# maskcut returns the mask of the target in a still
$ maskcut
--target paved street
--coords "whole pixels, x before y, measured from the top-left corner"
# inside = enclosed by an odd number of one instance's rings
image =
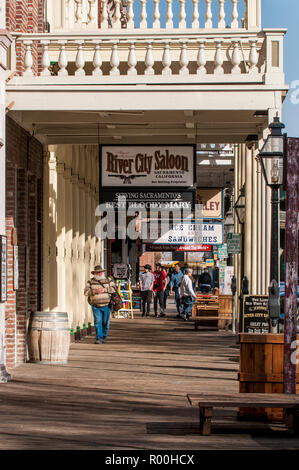
[[[149,318],[144,319],[137,315],[134,320],[121,319],[112,321],[108,342],[104,345],[95,345],[93,336],[71,345],[68,366],[51,366],[25,363],[13,371],[13,380],[9,383],[0,385],[0,449],[188,449],[299,449],[299,437],[288,436],[282,432],[251,432],[222,427],[234,418],[232,410],[218,410],[213,435],[206,437],[197,434],[198,410],[191,407],[186,398],[187,392],[234,392],[238,391],[237,373],[238,367],[238,351],[235,338],[232,334],[209,329],[194,330],[193,324],[174,319],[174,312],[172,318],[161,319]]]

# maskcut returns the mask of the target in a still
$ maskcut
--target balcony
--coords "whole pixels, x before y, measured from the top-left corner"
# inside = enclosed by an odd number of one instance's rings
[[[50,32],[41,34],[12,33],[14,41],[11,51],[9,78],[7,85],[8,104],[13,103],[12,111],[20,123],[33,118],[36,123],[41,116],[24,117],[27,111],[68,112],[129,111],[160,112],[198,110],[208,113],[214,111],[225,113],[223,124],[228,121],[231,129],[241,126],[242,142],[249,133],[258,134],[256,125],[266,126],[267,116],[258,122],[252,115],[258,110],[277,109],[278,103],[283,100],[288,88],[285,84],[283,69],[283,40],[286,29],[261,30],[261,1],[255,0],[127,0],[125,19],[121,9],[121,0],[115,0],[115,11],[111,21],[107,0],[102,0],[100,8],[96,0],[54,0],[48,3],[47,20]],[[202,115],[206,126],[214,127],[214,117]],[[215,129],[214,142],[219,131],[221,142],[231,143],[222,131]],[[194,137],[194,130],[188,133]],[[54,137],[47,140],[54,142]]]

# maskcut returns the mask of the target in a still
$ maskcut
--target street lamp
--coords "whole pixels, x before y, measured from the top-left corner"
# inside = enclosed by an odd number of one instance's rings
[[[241,238],[241,275],[242,285],[240,295],[239,297],[240,301],[240,320],[241,328],[242,330],[243,318],[243,296],[249,293],[248,279],[244,275],[244,235],[245,213],[245,186],[244,184],[240,190],[240,193],[236,202],[234,206],[239,223],[242,227]],[[240,331],[240,325],[239,328]]]
[[[271,285],[269,288],[269,311],[271,322],[271,327],[273,333],[277,328],[277,321],[280,316],[279,287],[278,285],[279,277],[279,188],[284,182],[284,136],[281,131],[286,127],[280,122],[279,117],[275,117],[273,122],[268,126],[271,132],[268,136],[258,156],[266,183],[271,189],[272,218],[271,237],[271,258],[270,273]]]

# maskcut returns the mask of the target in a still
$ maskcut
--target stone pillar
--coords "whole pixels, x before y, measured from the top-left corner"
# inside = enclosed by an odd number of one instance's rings
[[[86,304],[86,298],[83,294],[84,287],[85,283],[85,244],[86,240],[85,225],[85,202],[86,194],[85,192],[84,161],[81,165],[78,185],[79,183],[79,293],[78,291],[79,299],[79,317],[77,325],[81,328],[84,321]],[[83,158],[82,151],[82,147],[80,147],[80,156],[79,165]]]

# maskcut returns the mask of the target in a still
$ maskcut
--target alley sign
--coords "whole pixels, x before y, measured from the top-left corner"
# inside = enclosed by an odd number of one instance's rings
[[[120,187],[118,188],[133,187],[193,187],[195,182],[194,177],[195,145],[183,146],[167,145],[165,146],[101,146],[101,175],[103,187]]]
[[[201,224],[187,223],[182,223],[174,224],[172,229],[168,231],[153,242],[156,244],[206,244],[221,245],[223,242],[223,223],[199,223]]]
[[[228,254],[239,254],[240,252],[240,234],[238,233],[228,233],[227,236],[227,250]]]

